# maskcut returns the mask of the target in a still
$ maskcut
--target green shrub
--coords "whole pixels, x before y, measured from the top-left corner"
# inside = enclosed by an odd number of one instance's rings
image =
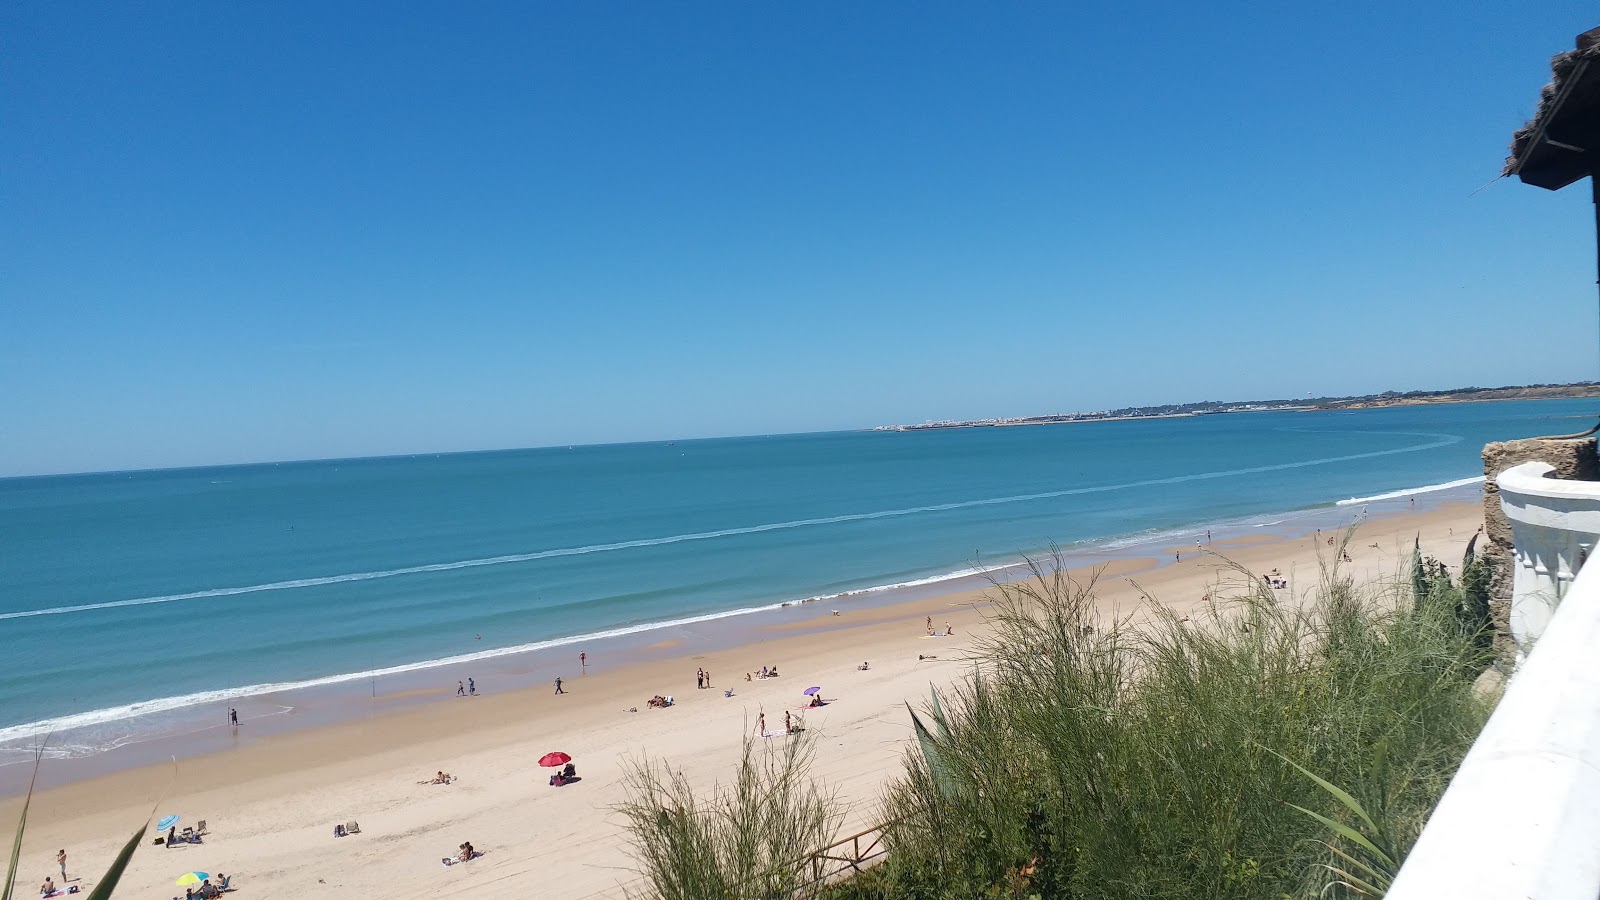
[[[1250,574],[1240,571],[1241,595],[1188,622],[1157,606],[1140,622],[1106,617],[1097,607],[1093,586],[1068,579],[1058,558],[1025,582],[996,585],[992,632],[973,676],[929,705],[930,726],[914,715],[919,740],[885,799],[889,859],[874,876],[884,897],[1148,898],[1317,896],[1329,886],[1328,865],[1350,867],[1334,832],[1295,806],[1343,823],[1353,812],[1285,759],[1352,789],[1391,847],[1408,848],[1487,714],[1470,683],[1486,662],[1482,628],[1465,623],[1463,591],[1447,579],[1430,579],[1419,594],[1402,582],[1362,594],[1335,567],[1324,570],[1310,603],[1281,602]]]
[[[645,890],[629,892],[629,896],[659,900],[775,900],[813,896],[822,887],[810,884],[804,854],[832,842],[841,818],[834,798],[806,775],[815,745],[810,733],[787,736],[778,748],[757,747],[753,738],[746,736],[740,766],[732,784],[715,786],[708,796],[697,795],[682,772],[644,759],[633,764],[626,777],[628,798],[618,809],[626,817]]]

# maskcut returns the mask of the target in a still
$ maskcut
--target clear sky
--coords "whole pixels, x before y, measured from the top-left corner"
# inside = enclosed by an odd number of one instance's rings
[[[1555,194],[1496,177],[1511,131],[1531,114],[1551,56],[1600,20],[1592,1],[1338,4],[792,3],[10,3],[0,6],[0,475],[847,428],[937,418],[1046,413],[1154,403],[1590,379],[1598,376],[1593,215],[1585,185]]]

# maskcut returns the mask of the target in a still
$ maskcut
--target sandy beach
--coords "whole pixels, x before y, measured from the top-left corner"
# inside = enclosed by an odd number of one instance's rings
[[[554,898],[614,897],[632,876],[625,835],[613,807],[623,799],[622,776],[630,762],[644,756],[667,761],[704,788],[731,773],[744,737],[764,712],[769,729],[781,728],[784,711],[801,714],[804,688],[818,684],[829,705],[803,713],[819,743],[814,775],[836,789],[847,810],[843,835],[876,822],[880,785],[898,772],[910,730],[903,704],[964,675],[967,648],[984,627],[984,594],[971,591],[832,615],[821,603],[805,621],[757,627],[758,641],[704,653],[673,655],[670,641],[650,649],[666,655],[631,664],[591,657],[588,673],[565,681],[562,696],[547,686],[454,700],[455,683],[438,685],[441,702],[414,704],[415,697],[377,697],[365,718],[278,735],[223,752],[109,774],[43,790],[33,798],[20,875],[22,897],[56,869],[55,851],[66,848],[71,883],[91,888],[119,848],[160,799],[158,814],[182,813],[184,824],[208,821],[205,843],[165,848],[146,843],[135,856],[118,897],[182,897],[176,876],[193,869],[234,875],[235,897],[450,898],[487,890]],[[1193,545],[1161,548],[1110,563],[1098,573],[1105,610],[1129,615],[1149,601],[1188,612],[1240,579],[1215,556],[1220,553],[1257,574],[1276,568],[1291,580],[1285,599],[1314,589],[1328,531],[1318,535],[1259,535],[1197,551]],[[1363,582],[1401,573],[1416,535],[1427,552],[1455,566],[1482,517],[1478,503],[1454,501],[1420,513],[1372,517],[1351,541],[1348,571]],[[556,789],[535,762],[554,749],[572,754],[582,781]],[[486,855],[448,869],[439,862],[467,840]],[[21,799],[0,800],[0,821],[15,822]],[[777,665],[780,678],[744,681],[762,665]],[[927,638],[923,623],[930,617],[940,632],[948,622],[955,636]],[[334,824],[359,821],[361,833],[335,839]],[[441,769],[457,776],[450,785],[418,784]],[[675,706],[656,710],[645,703],[653,694],[673,695]],[[696,690],[696,669],[709,670],[713,687]]]

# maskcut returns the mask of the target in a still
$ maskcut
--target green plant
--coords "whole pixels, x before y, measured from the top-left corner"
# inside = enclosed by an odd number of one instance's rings
[[[716,786],[706,795],[697,794],[684,774],[663,764],[640,759],[626,775],[628,799],[618,808],[626,820],[647,890],[630,896],[675,900],[766,900],[808,896],[822,888],[809,882],[806,857],[799,854],[828,845],[841,820],[834,797],[812,781],[806,774],[816,746],[810,732],[788,736],[779,749],[758,748],[752,738],[746,736],[739,769],[732,784]]]
[[[1125,615],[1101,605],[1092,584],[1069,579],[1059,558],[1035,565],[1029,581],[995,585],[990,637],[974,675],[911,714],[915,741],[884,801],[889,855],[868,883],[888,885],[878,895],[920,898],[1193,897],[1283,898],[1319,896],[1331,870],[1347,884],[1377,886],[1374,873],[1410,844],[1487,713],[1470,682],[1485,660],[1479,628],[1463,627],[1460,587],[1448,581],[1397,582],[1359,591],[1334,563],[1323,568],[1315,594],[1303,603],[1281,602],[1250,573],[1232,569],[1233,588],[1191,621],[1158,606]],[[1378,855],[1343,834],[1328,842],[1328,824],[1353,814]],[[1322,785],[1362,784],[1359,816]],[[1271,746],[1329,778],[1309,781],[1265,749]]]
[[[12,900],[28,814],[39,770],[46,747],[42,744],[36,751],[33,769],[20,813],[9,858],[5,881],[0,893],[0,900]]]
[[[1353,853],[1342,849],[1335,842],[1322,842],[1338,859],[1340,864],[1322,863],[1323,867],[1341,879],[1330,883],[1328,887],[1340,887],[1362,896],[1383,896],[1387,891],[1404,857],[1388,828],[1375,819],[1353,795],[1310,771],[1282,754],[1271,751],[1315,783],[1359,821],[1361,828],[1341,822],[1319,812],[1292,804],[1288,805],[1323,825],[1352,845]],[[1358,870],[1360,874],[1355,874],[1342,866]],[[1381,745],[1378,754],[1381,766],[1382,750]]]

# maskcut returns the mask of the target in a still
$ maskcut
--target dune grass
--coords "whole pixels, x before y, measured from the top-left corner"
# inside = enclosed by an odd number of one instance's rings
[[[1473,692],[1473,679],[1487,663],[1482,620],[1443,571],[1432,570],[1418,595],[1407,579],[1361,592],[1334,566],[1325,567],[1309,603],[1287,602],[1241,570],[1238,595],[1188,622],[1158,606],[1142,622],[1101,619],[1091,584],[1072,582],[1055,559],[1025,582],[996,585],[992,635],[981,649],[979,671],[947,694],[936,696],[914,726],[919,739],[884,802],[891,853],[879,872],[838,892],[840,897],[1278,898],[1381,893],[1384,875],[1397,867],[1487,716],[1487,705]]]
[[[800,732],[773,746],[745,737],[741,762],[732,782],[715,786],[708,794],[697,794],[681,770],[644,759],[633,762],[626,776],[627,800],[617,808],[627,821],[644,887],[627,891],[628,896],[664,900],[774,900],[815,896],[822,886],[809,884],[804,852],[830,843],[842,818],[834,796],[808,776],[807,771],[816,749],[813,735]]]
[[[1093,584],[1069,579],[1059,557],[1034,566],[1031,580],[994,585],[991,635],[979,646],[971,676],[909,713],[914,739],[882,802],[887,859],[864,874],[821,890],[831,900],[1058,898],[1298,898],[1381,895],[1489,712],[1472,683],[1488,662],[1483,563],[1468,559],[1461,585],[1419,554],[1412,571],[1379,586],[1358,590],[1334,563],[1324,567],[1309,597],[1290,601],[1239,569],[1233,598],[1217,600],[1190,622],[1156,604],[1123,618],[1100,613]],[[805,782],[803,749],[763,764],[748,745],[735,785],[702,799],[663,767],[638,769],[627,813],[650,897],[677,900],[816,896],[787,860],[799,849],[823,847],[831,831],[825,796]]]

